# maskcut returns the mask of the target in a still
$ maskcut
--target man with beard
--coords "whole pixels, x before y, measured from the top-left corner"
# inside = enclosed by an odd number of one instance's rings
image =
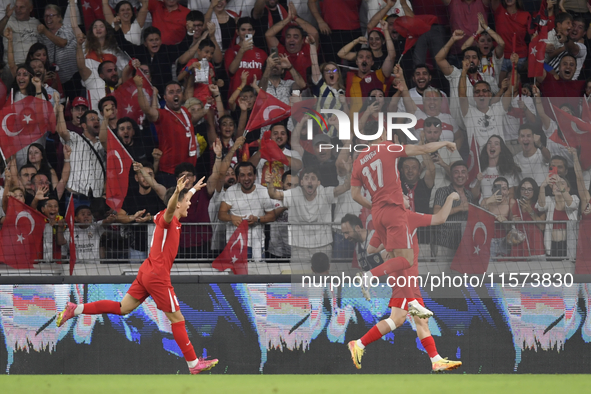
[[[120,81],[116,64],[110,60],[106,60],[99,64],[97,72],[98,76],[91,69],[86,66],[82,46],[83,41],[79,38],[77,50],[77,62],[79,71],[84,85],[89,93],[91,102],[91,108],[98,109],[100,100],[107,95],[111,94],[115,89]]]
[[[171,81],[166,84],[163,97],[166,104],[163,110],[154,108],[149,104],[143,90],[143,79],[137,74],[134,78],[138,93],[138,102],[147,119],[155,124],[159,142],[158,149],[163,152],[158,166],[159,176],[159,182],[165,187],[172,187],[177,182],[173,171],[178,164],[188,162],[195,166],[198,155],[198,147],[192,124],[197,121],[196,116],[191,114],[187,109],[181,107],[181,100],[183,93],[182,88],[178,82]]]
[[[492,96],[492,88],[490,84],[485,81],[475,81],[473,87],[473,97],[476,104],[475,108],[468,103],[467,94],[467,79],[473,64],[469,59],[463,59],[463,68],[459,80],[458,93],[460,100],[461,113],[467,130],[467,141],[471,141],[475,137],[478,152],[486,145],[489,138],[494,135],[503,135],[503,120],[508,110],[511,99],[511,91],[508,79],[503,80],[501,91],[504,97],[498,102],[491,104]],[[514,53],[511,58],[515,67],[518,57],[518,55]]]
[[[279,54],[285,54],[299,75],[305,78],[307,74],[307,69],[312,65],[310,53],[310,43],[305,41],[304,33],[312,37],[313,42],[319,45],[319,36],[317,30],[311,25],[299,17],[295,13],[295,8],[291,3],[288,17],[277,23],[264,34],[267,42],[267,46],[272,49],[276,48]],[[285,45],[281,44],[277,36],[285,27]],[[286,71],[285,79],[296,79],[291,69]]]
[[[443,261],[451,261],[457,250],[461,241],[462,235],[462,226],[460,222],[466,222],[468,218],[469,203],[476,202],[467,184],[469,176],[467,164],[463,161],[456,161],[450,165],[451,184],[438,189],[435,194],[433,209],[434,215],[440,211],[451,194],[456,193],[460,196],[459,200],[454,200],[453,205],[448,218],[449,222],[458,222],[444,224],[439,228],[435,242],[438,246],[437,251],[437,256],[444,259]]]
[[[257,184],[261,184],[263,186],[267,186],[265,182],[262,181],[266,179],[266,173],[271,173],[273,181],[277,186],[279,184],[285,171],[292,171],[295,175],[302,167],[302,162],[300,154],[297,151],[289,149],[286,147],[288,140],[288,132],[285,126],[281,123],[274,123],[269,130],[271,140],[277,144],[286,157],[289,164],[285,165],[279,162],[270,163],[265,159],[261,157],[260,150],[255,153],[249,160],[252,164],[256,166],[258,175],[257,180]]]
[[[481,55],[480,57],[478,47],[472,47],[466,48],[463,52],[463,59],[469,62],[469,67],[466,74],[462,75],[462,71],[448,62],[446,58],[454,44],[464,38],[464,32],[460,30],[456,30],[445,46],[439,51],[435,57],[437,64],[450,84],[450,112],[454,119],[458,120],[460,128],[467,129],[463,123],[458,95],[458,87],[462,78],[466,80],[467,91],[466,92],[470,105],[474,107],[473,92],[476,82],[483,81],[489,84],[492,95],[496,95],[499,92],[498,85],[492,76],[479,72]]]
[[[67,129],[71,131],[75,132],[81,135],[83,132],[80,122],[82,115],[89,109],[89,105],[87,99],[83,97],[77,97],[72,101],[71,110],[71,120],[66,123]]]
[[[363,104],[362,97],[368,97],[370,92],[374,89],[378,89],[385,90],[385,83],[392,73],[395,57],[395,53],[389,53],[384,62],[381,69],[372,72],[372,67],[374,62],[372,50],[366,48],[362,48],[357,52],[356,63],[358,69],[356,73],[350,71],[347,75],[346,88],[346,96],[351,98],[351,112],[358,112],[361,108]],[[387,41],[391,39],[388,31],[383,31]]]
[[[117,214],[118,221],[123,224],[152,222],[152,217],[165,208],[161,196],[156,192],[147,179],[153,179],[154,175],[153,167],[149,163],[145,162],[141,163],[134,161],[133,166],[136,188],[131,184],[120,211]],[[148,243],[148,234],[153,226],[154,225],[132,225],[127,229],[129,242],[129,259],[134,263],[145,260],[147,256],[149,248]]]
[[[409,95],[419,109],[423,110],[424,106],[423,99],[425,95],[425,91],[428,89],[433,90],[434,88],[430,85],[432,78],[431,73],[427,65],[421,64],[414,67],[412,78],[412,82],[416,86],[408,90]],[[404,101],[400,101],[398,107],[398,112],[407,112],[412,113],[411,111],[407,111]],[[446,99],[439,99],[445,101],[446,112],[449,112],[447,100],[447,96],[444,92],[440,92],[441,97],[442,95]],[[429,115],[433,117],[438,115]]]
[[[34,59],[29,62],[30,67],[34,72],[34,76],[40,79],[43,86],[47,92],[49,100],[54,107],[55,105],[55,100],[57,91],[47,84],[46,83],[46,73],[47,71],[43,62],[37,59]]]
[[[218,216],[220,221],[226,222],[226,242],[228,241],[238,226],[245,220],[247,221],[249,226],[248,235],[248,258],[257,261],[262,261],[263,249],[265,240],[263,224],[274,221],[278,215],[275,208],[275,203],[268,196],[266,189],[256,184],[256,177],[257,171],[255,166],[249,162],[240,162],[235,169],[235,175],[238,180],[238,184],[232,186],[226,191],[224,199],[220,205]]]
[[[585,44],[584,36],[587,31],[585,21],[583,17],[575,17],[572,21],[572,27],[566,34],[564,45],[552,53],[553,57],[550,60],[549,65],[553,67],[555,72],[558,72],[561,59],[568,54],[572,55],[576,58],[577,64],[576,70],[572,79],[577,80],[587,56],[587,48]]]
[[[332,222],[332,205],[340,195],[350,190],[350,175],[346,178],[345,183],[336,187],[322,187],[320,180],[320,175],[317,169],[311,168],[305,168],[300,175],[300,187],[282,191],[276,189],[269,173],[266,178],[267,184],[268,196],[273,199],[283,201],[283,206],[289,210],[289,222],[293,225],[291,229],[291,251],[292,263],[302,264],[295,269],[301,269],[305,263],[310,261],[315,253],[324,253],[328,256],[332,256],[332,231],[330,223]]]
[[[91,189],[94,196],[102,196],[105,190],[106,168],[105,169],[106,157],[106,152],[98,138],[100,130],[100,123],[98,113],[92,110],[86,111],[81,118],[81,123],[84,133],[80,135],[67,129],[63,111],[63,106],[59,103],[55,106],[57,121],[57,132],[60,137],[62,144],[67,145],[71,148],[70,175],[67,184],[67,188],[74,196],[75,203],[79,205],[84,202],[88,202],[88,194]]]

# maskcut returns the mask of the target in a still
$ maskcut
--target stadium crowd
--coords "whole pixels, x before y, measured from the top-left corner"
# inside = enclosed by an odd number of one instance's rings
[[[453,140],[458,148],[454,153],[444,148],[435,153],[401,160],[397,168],[412,211],[437,214],[450,194],[458,192],[448,223],[420,233],[421,258],[453,258],[460,243],[471,203],[495,214],[496,222],[490,256],[543,259],[550,257],[575,261],[578,220],[591,218],[590,196],[591,160],[563,135],[553,107],[576,117],[583,116],[591,96],[591,70],[587,55],[591,33],[591,6],[584,0],[351,0],[184,0],[0,0],[0,29],[3,35],[1,103],[6,97],[5,108],[31,96],[48,101],[55,111],[58,126],[2,163],[0,223],[10,195],[46,215],[44,261],[66,258],[70,237],[63,217],[71,194],[75,204],[77,257],[80,262],[144,260],[148,255],[152,217],[165,208],[165,193],[184,174],[192,185],[203,176],[207,185],[192,197],[190,211],[181,234],[179,258],[213,260],[243,220],[249,221],[249,256],[255,261],[292,258],[304,262],[320,251],[334,259],[352,260],[358,236],[367,224],[361,208],[350,196],[350,173],[360,139],[340,140],[337,118],[328,116],[326,127],[315,127],[310,139],[306,127],[311,116],[293,117],[244,134],[258,97],[272,96],[288,106],[315,97],[314,110],[333,109],[359,114],[359,129],[366,134],[375,134],[388,111],[413,113],[419,121],[409,133],[394,129],[393,141],[407,145]],[[119,212],[105,203],[107,140],[112,131],[133,159],[127,195]],[[533,78],[530,47],[546,29],[544,68]],[[285,161],[267,162],[260,149],[265,132],[285,155]],[[2,112],[2,126],[5,131],[10,111]],[[364,220],[351,220],[349,213]]]

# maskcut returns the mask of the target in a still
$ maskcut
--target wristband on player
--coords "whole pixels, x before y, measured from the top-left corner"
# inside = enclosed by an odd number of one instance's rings
[[[196,189],[194,188],[192,188],[188,191],[191,192],[193,194],[197,193],[196,192]]]

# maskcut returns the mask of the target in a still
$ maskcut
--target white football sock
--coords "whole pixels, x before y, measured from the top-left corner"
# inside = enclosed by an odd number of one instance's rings
[[[198,363],[198,358],[192,361],[187,361],[188,367],[190,368],[194,368]]]
[[[83,313],[84,305],[85,304],[78,304],[75,309],[74,314],[76,316],[77,316]]]
[[[438,361],[442,360],[442,357],[438,354],[434,357],[432,357],[430,358],[432,363],[438,362]]]
[[[357,346],[362,349],[365,349],[365,345],[363,345],[363,342],[362,344],[361,339],[358,339],[356,342]]]

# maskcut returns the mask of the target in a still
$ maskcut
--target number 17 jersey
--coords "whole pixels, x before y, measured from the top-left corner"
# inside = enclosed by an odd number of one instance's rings
[[[399,158],[407,157],[405,147],[387,141],[379,145],[370,146],[369,151],[361,153],[353,165],[351,180],[351,186],[364,187],[370,193],[372,200],[372,206],[376,208],[391,204],[404,206],[403,196],[398,165]]]

